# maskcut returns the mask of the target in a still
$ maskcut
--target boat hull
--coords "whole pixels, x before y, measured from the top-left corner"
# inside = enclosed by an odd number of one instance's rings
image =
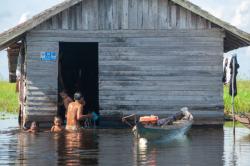
[[[238,116],[240,115],[235,115],[235,119],[245,126],[250,129],[250,117],[244,116],[246,117]]]
[[[171,138],[183,135],[185,135],[191,127],[193,122],[194,121],[182,121],[177,124],[162,126],[142,125],[144,124],[139,123],[135,126],[133,130],[135,135],[140,138],[145,138],[149,140],[158,140],[162,139]]]

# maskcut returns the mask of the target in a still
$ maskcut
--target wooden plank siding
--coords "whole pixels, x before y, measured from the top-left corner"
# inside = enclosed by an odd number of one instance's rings
[[[38,26],[37,30],[38,29],[43,30],[61,29],[78,30],[107,30],[130,29],[207,29],[211,28],[211,23],[205,19],[197,15],[170,1],[166,0],[97,0],[84,0],[84,1],[67,9]]]
[[[26,36],[27,48],[27,111],[30,116],[38,115],[55,116],[57,107],[57,62],[40,62],[40,51],[50,51],[59,52],[59,42],[98,42],[99,76],[99,100],[100,112],[103,116],[114,113],[123,115],[135,113],[142,114],[162,114],[163,116],[171,114],[184,106],[188,106],[195,116],[210,117],[222,120],[223,114],[223,86],[221,82],[223,53],[224,31],[212,28],[208,21],[167,0],[86,0],[58,14],[29,32]]]
[[[31,42],[26,42],[26,49],[27,53],[26,60],[26,85],[27,89],[26,94],[26,111],[25,115],[27,116],[26,119],[30,119],[30,117],[37,115],[41,117],[41,120],[45,115],[46,119],[48,116],[52,117],[50,120],[57,114],[57,84],[58,66],[58,62],[56,61],[51,62],[41,61],[40,56],[40,51],[45,51],[56,52],[58,55],[59,47],[58,42],[37,42],[33,43]],[[26,37],[27,41],[31,38],[28,34]]]
[[[70,42],[99,42],[99,102],[101,114],[118,113],[125,114],[137,112],[146,113],[170,114],[184,106],[188,106],[194,112],[211,111],[211,115],[220,115],[223,107],[222,86],[221,79],[222,71],[221,66],[223,54],[223,33],[218,30],[163,30],[159,31],[151,30],[119,30],[111,32],[109,31],[81,31],[59,30],[36,30],[29,33],[27,37],[27,51],[29,55],[27,59],[27,80],[29,92],[27,96],[28,105],[31,114],[50,114],[55,113],[57,97],[57,63],[45,63],[40,61],[39,56],[41,51],[54,51],[58,52],[59,41]]]

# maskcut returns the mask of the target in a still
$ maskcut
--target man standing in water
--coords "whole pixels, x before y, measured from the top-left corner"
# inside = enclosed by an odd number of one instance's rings
[[[76,131],[80,129],[80,126],[79,121],[85,118],[87,118],[91,116],[89,115],[83,115],[83,108],[85,105],[85,103],[80,93],[75,93],[74,96],[74,102],[71,102],[68,107],[68,110],[66,115],[67,121],[66,126],[66,130],[72,131]]]

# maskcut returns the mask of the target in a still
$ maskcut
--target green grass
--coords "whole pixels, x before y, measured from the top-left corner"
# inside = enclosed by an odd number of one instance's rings
[[[15,83],[9,83],[5,81],[0,81],[0,112],[5,112],[16,113],[18,109],[18,93],[15,92]],[[238,93],[238,94],[235,98],[235,111],[238,112],[249,112],[250,114],[250,81],[237,81]],[[231,105],[231,97],[228,92],[229,90],[228,85],[224,87],[224,96],[225,112],[227,113],[231,113],[232,106]]]
[[[228,127],[232,128],[233,126],[233,121],[227,121],[224,123],[224,127]],[[244,128],[244,125],[239,122],[236,121],[235,123],[235,127]]]
[[[16,84],[14,83],[9,83],[6,81],[0,81],[0,112],[5,112],[14,113],[18,112],[18,93],[14,92],[16,91]]]
[[[239,80],[241,81],[237,81],[237,89],[238,93],[236,97],[235,98],[235,112],[238,113],[246,113],[246,112],[250,113],[250,81],[245,81]],[[232,99],[230,95],[229,94],[229,85],[228,85],[224,87],[224,98],[225,112],[227,113],[231,113],[232,107]]]

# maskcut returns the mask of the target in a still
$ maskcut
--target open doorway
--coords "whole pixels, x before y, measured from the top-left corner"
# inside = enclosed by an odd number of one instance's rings
[[[58,89],[59,93],[64,91],[73,99],[74,92],[80,92],[84,97],[86,104],[84,111],[85,114],[90,112],[94,112],[99,113],[98,84],[98,43],[90,42],[92,43],[86,43],[64,42],[59,42],[59,63]],[[59,106],[58,113],[63,119],[65,114],[65,108]]]

